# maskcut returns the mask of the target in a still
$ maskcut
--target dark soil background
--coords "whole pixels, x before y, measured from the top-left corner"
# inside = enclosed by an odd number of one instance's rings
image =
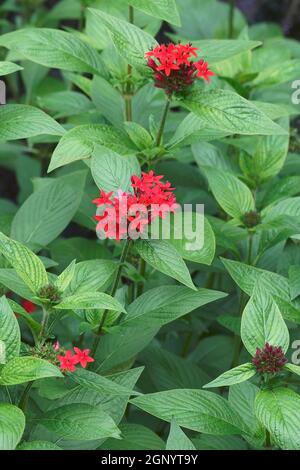
[[[280,24],[285,32],[286,36],[300,40],[300,0],[236,0],[236,5],[244,14],[250,24],[266,21],[270,21]],[[15,201],[18,191],[18,187],[14,172],[8,170],[0,167],[0,197],[8,198]],[[57,0],[48,0],[44,3],[50,10],[57,2]],[[168,24],[164,24],[159,35],[163,37],[164,31],[169,30]],[[221,0],[228,3],[232,0]],[[72,22],[72,26],[76,27],[75,22]]]

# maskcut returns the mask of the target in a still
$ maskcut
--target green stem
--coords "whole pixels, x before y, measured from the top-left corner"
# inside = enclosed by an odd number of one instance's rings
[[[267,449],[271,449],[272,447],[271,441],[271,437],[270,433],[266,428],[266,436],[265,443],[264,447]]]
[[[232,39],[234,35],[234,26],[235,8],[236,0],[229,0],[229,9],[228,28],[228,35],[229,39]]]
[[[123,267],[127,257],[131,244],[131,240],[126,240],[123,248],[118,267],[116,274],[110,293],[111,296],[114,297],[118,288],[119,283],[121,276]],[[94,341],[93,345],[91,349],[91,355],[94,356],[97,350],[100,340],[102,332],[103,327],[105,323],[109,311],[110,310],[106,309],[103,314],[96,334],[97,335]]]
[[[25,412],[28,403],[29,395],[30,390],[33,384],[33,381],[29,381],[31,382],[28,382],[23,392],[18,405],[20,409],[24,412]]]
[[[159,147],[161,143],[162,138],[164,129],[166,122],[166,120],[170,105],[170,101],[171,100],[167,99],[166,103],[161,120],[157,136],[156,143],[156,147]]]
[[[143,278],[145,276],[146,268],[146,264],[145,260],[141,258],[140,260],[139,273]],[[144,290],[144,283],[145,282],[141,281],[138,283],[137,290],[137,297],[141,295],[143,295],[142,294]]]
[[[45,308],[47,307],[43,306],[43,316],[41,325],[41,329],[39,335],[39,340],[41,344],[43,343],[46,338],[47,333],[47,329],[49,318],[49,311]]]

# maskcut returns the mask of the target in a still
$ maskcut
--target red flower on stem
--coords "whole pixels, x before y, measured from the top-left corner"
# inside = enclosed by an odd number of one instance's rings
[[[61,355],[57,356],[57,358],[60,362],[60,367],[62,371],[67,371],[74,372],[76,369],[75,365],[78,363],[77,358],[72,352],[71,350],[67,350],[64,357]]]
[[[131,181],[132,193],[126,193],[120,190],[113,198],[111,193],[107,194],[102,190],[99,198],[92,200],[101,211],[94,217],[98,222],[96,230],[104,234],[105,238],[112,238],[119,240],[122,238],[128,238],[128,228],[142,234],[146,226],[150,224],[156,217],[165,218],[168,213],[175,212],[177,207],[176,198],[173,192],[175,188],[173,188],[169,182],[162,182],[163,175],[155,175],[152,170],[148,173],[142,172],[141,176],[132,176]]]
[[[94,362],[94,359],[91,357],[89,355],[90,350],[89,349],[85,349],[81,351],[79,348],[75,347],[74,346],[75,355],[74,357],[77,362],[75,363],[80,363],[83,368],[86,368],[88,362],[89,363]]]
[[[197,52],[198,48],[192,47],[191,43],[185,45],[169,43],[168,45],[163,44],[156,47],[145,54],[147,61],[147,65],[154,71],[155,86],[164,89],[167,95],[184,91],[185,89],[193,84],[196,78],[202,78],[209,83],[211,77],[215,75],[209,68],[207,63],[202,59],[198,61],[190,60],[197,57]]]

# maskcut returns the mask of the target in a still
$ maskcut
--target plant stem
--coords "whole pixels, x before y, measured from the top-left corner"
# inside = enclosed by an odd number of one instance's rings
[[[49,311],[47,310],[45,306],[43,306],[43,316],[40,333],[39,334],[39,340],[41,344],[45,341],[42,341],[47,338],[44,338],[45,334],[47,331],[47,327],[49,319]]]
[[[234,26],[235,8],[236,0],[229,0],[229,9],[228,28],[228,36],[231,40],[233,38],[234,34]]]
[[[25,412],[28,402],[29,397],[29,393],[31,388],[33,384],[33,381],[29,381],[31,382],[28,382],[23,392],[18,405],[20,409],[24,412]]]
[[[131,240],[126,240],[126,241],[123,248],[118,267],[116,274],[110,293],[111,296],[114,297],[118,288],[119,283],[121,276],[124,263],[126,260],[129,250],[131,244]],[[103,314],[96,334],[97,335],[94,341],[91,351],[91,355],[94,356],[97,350],[100,340],[102,332],[103,327],[109,311],[110,310],[106,309]]]
[[[131,80],[132,72],[132,68],[131,64],[128,64],[127,72],[128,76],[124,97],[125,101],[126,119],[128,121],[132,121],[132,87]],[[134,11],[133,7],[129,5],[129,23],[132,24],[134,23]]]
[[[141,258],[140,260],[139,273],[143,278],[145,276],[146,268],[146,264],[145,260]],[[141,295],[143,293],[144,289],[144,283],[145,282],[141,281],[138,283],[137,290],[137,297]]]
[[[159,147],[161,143],[162,138],[165,125],[167,116],[169,109],[170,105],[170,101],[171,100],[167,99],[163,113],[160,124],[157,136],[156,143],[156,147]]]
[[[271,437],[270,433],[266,428],[266,438],[264,447],[267,449],[271,449],[272,448],[271,441]]]

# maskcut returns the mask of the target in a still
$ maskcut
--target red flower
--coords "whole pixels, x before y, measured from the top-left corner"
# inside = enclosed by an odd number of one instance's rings
[[[112,204],[111,197],[113,193],[114,192],[110,192],[106,194],[104,191],[100,191],[100,198],[97,198],[93,200],[93,204],[94,203],[98,205],[105,204]]]
[[[36,311],[36,305],[30,301],[25,299],[23,299],[21,303],[22,307],[26,310],[26,312],[30,314]]]
[[[269,373],[274,374],[280,372],[281,370],[287,362],[287,359],[284,354],[280,346],[272,346],[268,343],[266,343],[263,349],[256,348],[256,353],[252,360],[253,365],[256,367],[257,372],[262,373]]]
[[[80,363],[83,368],[86,368],[88,362],[89,363],[94,362],[94,359],[91,357],[89,355],[90,350],[89,349],[85,349],[81,351],[79,348],[75,347],[74,346],[74,350],[76,354],[73,357],[76,362],[75,363],[75,364]]]
[[[208,68],[208,64],[202,59],[197,62],[190,61],[193,57],[197,57],[197,52],[198,48],[193,47],[189,44],[184,45],[171,43],[167,45],[159,45],[152,50],[146,53],[147,65],[154,71],[155,86],[164,89],[167,95],[184,91],[188,86],[192,85],[196,78],[204,78],[205,81],[210,82],[210,77],[216,75]]]
[[[104,234],[105,238],[113,238],[119,240],[122,238],[128,238],[128,229],[139,233],[143,233],[146,227],[157,217],[165,218],[166,214],[175,211],[177,207],[175,195],[173,193],[174,189],[169,182],[162,182],[163,175],[155,175],[152,170],[148,173],[142,172],[141,177],[136,176],[132,176],[131,183],[133,193],[125,193],[121,191],[112,199],[109,198],[109,204],[102,204],[102,191],[100,198],[93,201],[101,211],[94,217],[98,222],[96,230]]]
[[[79,362],[77,359],[78,358],[74,355],[73,355],[71,350],[67,350],[64,357],[61,355],[57,356],[57,358],[60,362],[60,367],[62,371],[69,371],[74,372],[76,369],[75,365]]]

